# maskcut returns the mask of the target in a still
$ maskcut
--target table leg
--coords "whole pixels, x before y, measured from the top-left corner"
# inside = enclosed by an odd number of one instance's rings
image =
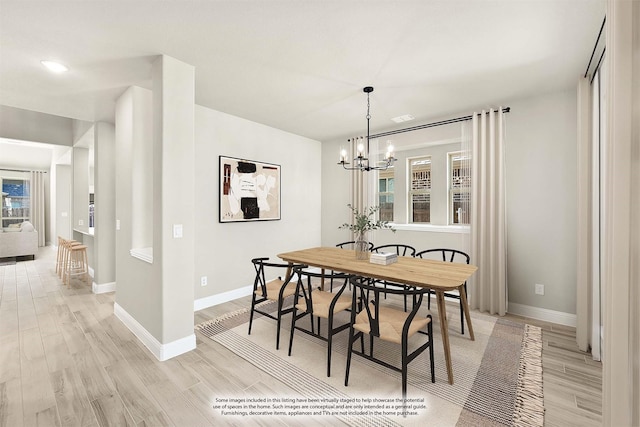
[[[460,298],[463,305],[463,309],[465,317],[467,323],[467,327],[469,334],[471,340],[474,341],[475,339],[472,325],[471,320],[469,308],[468,304],[465,290],[463,284],[459,288]]]
[[[285,279],[285,281],[289,280],[291,276],[292,270],[292,264],[293,263],[289,262],[289,266],[287,268]]]
[[[444,292],[436,290],[437,302],[437,309],[438,309],[441,332],[444,350],[445,359],[449,384],[453,384],[453,376],[451,359],[449,338],[448,333],[448,327],[446,315],[446,307],[444,297]]]

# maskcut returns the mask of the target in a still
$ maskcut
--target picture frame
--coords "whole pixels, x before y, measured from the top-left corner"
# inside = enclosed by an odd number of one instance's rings
[[[281,220],[281,169],[280,165],[219,155],[219,223],[262,221]]]

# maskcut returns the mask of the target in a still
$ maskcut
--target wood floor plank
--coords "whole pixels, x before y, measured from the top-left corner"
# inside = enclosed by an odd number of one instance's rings
[[[107,366],[118,362],[123,359],[123,355],[111,340],[102,328],[97,328],[85,334],[85,335],[97,357],[102,367]]]
[[[97,419],[98,425],[102,427],[132,427],[136,425],[131,416],[127,411],[123,403],[117,394],[110,394],[91,401],[91,405]]]
[[[19,377],[17,377],[1,382],[0,383],[0,427],[19,427],[23,426],[22,394],[21,381]]]
[[[47,364],[44,355],[33,358],[21,357],[21,379],[24,422],[25,425],[59,425],[59,421],[57,413],[55,397],[49,375]]]
[[[238,396],[242,395],[242,388],[235,383],[231,381],[217,369],[214,365],[203,359],[195,361],[188,366],[196,376],[197,376],[212,390],[219,395],[227,394],[230,396]]]
[[[200,380],[187,366],[196,361],[201,360],[200,356],[193,352],[189,352],[172,359],[167,360],[163,362],[158,362],[154,361],[157,365],[180,390],[185,390],[200,382]]]
[[[163,411],[138,423],[137,427],[173,427],[175,426],[165,413]]]
[[[36,314],[38,325],[40,332],[41,336],[54,335],[61,333],[56,317],[52,313],[48,312],[46,313]]]
[[[155,415],[162,410],[159,406],[136,374],[126,361],[122,360],[105,368],[107,373],[115,385],[116,390],[121,398],[126,408],[131,415],[136,424]]]
[[[169,380],[165,380],[148,387],[150,392],[159,403],[173,423],[179,426],[212,426],[216,425],[211,420],[207,420],[186,397],[182,395],[181,391]]]
[[[50,374],[61,423],[65,426],[88,426],[95,425],[97,421],[79,374],[73,366],[70,366]]]
[[[62,322],[59,326],[62,334],[66,342],[69,349],[70,353],[74,354],[86,351],[90,349],[90,345],[78,323],[76,322],[74,317],[74,322]]]
[[[116,393],[115,386],[98,361],[92,350],[90,349],[72,355],[75,365],[90,402]],[[104,404],[105,406],[108,402],[108,399]]]
[[[1,338],[2,345],[0,345],[0,382],[4,382],[16,378],[20,378],[21,374],[21,361],[20,336],[16,329],[13,334],[6,334],[0,338]]]
[[[49,372],[55,372],[75,364],[62,333],[57,334],[42,337],[42,342],[46,357]]]
[[[25,424],[30,426],[39,427],[58,427],[62,426],[58,415],[56,406],[51,406],[34,413],[25,413]]]

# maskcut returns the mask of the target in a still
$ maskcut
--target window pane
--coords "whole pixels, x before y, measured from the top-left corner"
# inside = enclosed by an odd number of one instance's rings
[[[449,217],[450,224],[469,224],[470,198],[470,186],[471,182],[469,157],[464,156],[461,152],[449,153],[450,170],[449,185],[450,190],[449,197],[450,219]]]
[[[378,216],[381,221],[393,221],[394,202],[393,191],[394,191],[393,184],[393,176],[394,170],[390,169],[385,171],[380,172],[378,193],[379,203],[379,211]]]
[[[468,212],[470,197],[469,193],[465,193],[453,192],[453,224],[469,224],[469,212]]]
[[[393,221],[393,196],[392,194],[383,196],[380,197],[380,221]],[[383,199],[384,196],[384,201]]]
[[[411,201],[412,215],[413,221],[411,222],[418,223],[430,223],[430,194],[414,194]]]
[[[409,177],[410,181],[408,198],[409,202],[410,222],[417,223],[430,223],[430,204],[431,176],[431,156],[411,159],[409,163]]]

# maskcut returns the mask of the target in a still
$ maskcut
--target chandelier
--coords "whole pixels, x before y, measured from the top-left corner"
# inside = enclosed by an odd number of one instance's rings
[[[367,126],[366,147],[365,144],[365,137],[360,137],[347,140],[348,146],[355,145],[357,150],[357,155],[354,159],[354,166],[349,166],[347,151],[344,149],[341,150],[338,165],[342,165],[344,169],[349,170],[371,171],[372,170],[387,170],[397,160],[393,154],[393,146],[389,143],[385,154],[385,158],[380,166],[372,166],[369,161],[370,151],[370,94],[375,88],[368,86],[363,88],[363,92],[367,93]]]

